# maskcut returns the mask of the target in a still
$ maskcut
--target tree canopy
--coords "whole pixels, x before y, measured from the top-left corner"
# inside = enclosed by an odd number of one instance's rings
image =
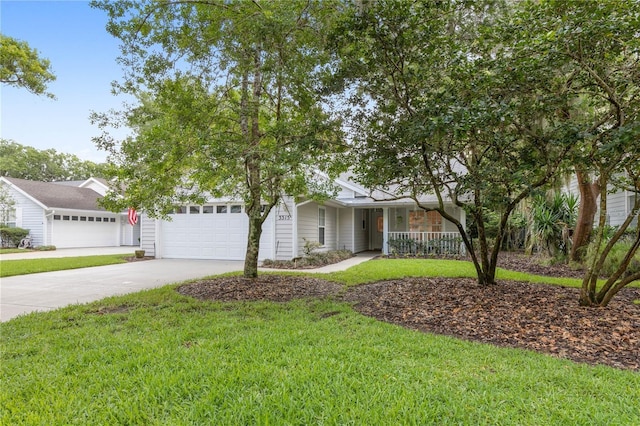
[[[29,146],[25,146],[10,140],[0,139],[0,176],[4,176],[44,182],[88,179],[90,177],[104,177],[106,165],[82,160],[72,154],[60,153],[53,149],[39,150]]]
[[[127,187],[123,197],[118,190],[105,198],[111,208],[137,207],[153,217],[166,217],[175,204],[201,201],[210,196],[230,196],[243,201],[250,222],[244,274],[255,278],[262,223],[285,194],[298,195],[309,193],[313,168],[334,172],[333,154],[342,147],[340,124],[323,106],[319,82],[330,61],[323,48],[323,40],[339,4],[330,1],[283,0],[279,1],[236,1],[128,2],[96,1],[91,4],[109,14],[108,31],[123,42],[121,61],[126,75],[116,88],[139,98],[140,102],[118,116],[96,115],[93,119],[103,124],[115,121],[135,128],[135,136],[125,141],[115,141],[107,133],[97,140],[98,146],[110,151],[116,185]]]
[[[37,95],[44,95],[50,98],[56,98],[53,94],[47,91],[47,85],[56,79],[52,71],[49,59],[42,58],[37,50],[30,47],[27,42],[21,41],[5,35],[0,34],[0,82],[11,86],[23,88]]]

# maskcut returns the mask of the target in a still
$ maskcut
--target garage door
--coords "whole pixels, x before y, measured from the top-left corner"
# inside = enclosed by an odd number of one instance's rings
[[[213,259],[228,260],[243,260],[245,256],[248,233],[248,218],[241,205],[225,204],[212,205],[180,207],[175,214],[171,214],[172,221],[162,221],[160,232],[161,250],[161,256],[167,258]],[[264,227],[261,242],[260,259],[270,258],[273,238],[271,222],[267,220]]]
[[[99,216],[95,214],[81,214],[76,212],[55,214],[51,223],[51,238],[52,244],[59,248],[70,248],[93,247],[115,246],[119,245],[119,219],[115,215],[105,214]]]

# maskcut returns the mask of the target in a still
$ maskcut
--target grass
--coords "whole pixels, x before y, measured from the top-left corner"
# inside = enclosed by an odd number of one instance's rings
[[[25,259],[7,260],[0,260],[0,277],[7,277],[11,276],[53,271],[73,269],[122,263],[126,262],[125,258],[127,255],[118,254],[116,255],[107,255],[74,257],[52,258]]]
[[[25,249],[12,248],[0,248],[0,255],[3,254],[20,253],[24,253],[25,251]]]
[[[94,303],[22,316],[0,325],[0,424],[142,424],[147,425],[230,424],[561,424],[640,424],[640,374],[601,366],[589,366],[528,351],[502,348],[412,331],[359,315],[347,304],[329,300],[311,300],[286,303],[225,303],[200,301],[177,294],[175,285],[129,295],[109,298]],[[383,259],[322,276],[349,286],[372,281],[417,276],[472,277],[476,274],[469,262],[442,260]],[[549,282],[549,278],[500,270],[499,278]],[[556,284],[579,286],[580,280],[562,280]],[[80,259],[66,258],[72,265]]]
[[[380,259],[378,260],[357,265],[345,271],[327,274],[326,278],[352,286],[372,281],[408,277],[434,276],[452,278],[476,278],[477,274],[472,262],[466,261],[439,259]],[[498,268],[496,276],[500,280],[512,280],[551,284],[572,287],[581,287],[582,279],[549,277],[535,275]]]
[[[1,324],[1,353],[0,424],[129,424],[164,425],[211,424],[520,424],[640,424],[640,374],[608,368],[583,365],[527,351],[506,349],[411,331],[359,315],[346,303],[312,300],[287,303],[223,303],[199,301],[179,295],[172,286],[44,313],[32,314]]]

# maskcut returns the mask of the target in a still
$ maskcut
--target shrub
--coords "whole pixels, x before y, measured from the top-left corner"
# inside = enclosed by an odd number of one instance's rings
[[[615,244],[604,262],[601,272],[601,276],[608,277],[614,273],[621,263],[631,246],[631,241],[623,238]],[[638,250],[632,259],[627,269],[626,274],[632,274],[640,271],[640,250]],[[593,261],[594,252],[595,250],[595,244],[591,243],[587,249],[587,254],[585,259],[588,264]]]
[[[54,251],[56,250],[56,246],[54,245],[44,245],[36,247],[35,246],[34,250],[41,251]]]
[[[15,227],[0,227],[0,238],[2,247],[17,247],[22,239],[26,237],[29,233],[28,229],[19,228]]]
[[[317,252],[305,257],[297,258],[293,260],[277,260],[265,259],[262,264],[263,267],[279,269],[300,269],[321,267],[331,264],[337,263],[343,260],[353,257],[353,253],[348,250],[331,250],[333,251],[321,252]]]

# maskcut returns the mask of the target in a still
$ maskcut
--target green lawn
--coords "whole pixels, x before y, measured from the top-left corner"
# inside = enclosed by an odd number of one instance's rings
[[[120,254],[76,257],[50,258],[26,259],[4,260],[0,260],[0,277],[5,277],[43,272],[73,269],[122,263],[126,263],[125,257],[130,256],[134,256],[132,252],[131,255],[124,255]]]
[[[441,277],[460,278],[464,277],[473,278],[477,277],[473,264],[468,261],[437,259],[382,259],[361,264],[344,271],[328,274],[327,278],[351,285],[355,285],[373,281],[405,277],[436,276]],[[497,273],[497,279],[523,281],[561,285],[571,287],[580,287],[582,280],[573,278],[561,278],[538,276],[520,272],[510,271],[498,268]]]
[[[345,303],[315,300],[286,303],[224,303],[199,301],[179,295],[171,285],[158,289],[44,313],[31,314],[0,324],[1,350],[0,424],[95,424],[176,425],[199,424],[510,424],[527,425],[554,424],[640,424],[640,374],[603,367],[593,367],[522,350],[506,349],[412,331],[362,316]],[[330,276],[347,284],[419,274],[428,275],[462,274],[466,264],[435,261],[385,260],[368,263]]]

